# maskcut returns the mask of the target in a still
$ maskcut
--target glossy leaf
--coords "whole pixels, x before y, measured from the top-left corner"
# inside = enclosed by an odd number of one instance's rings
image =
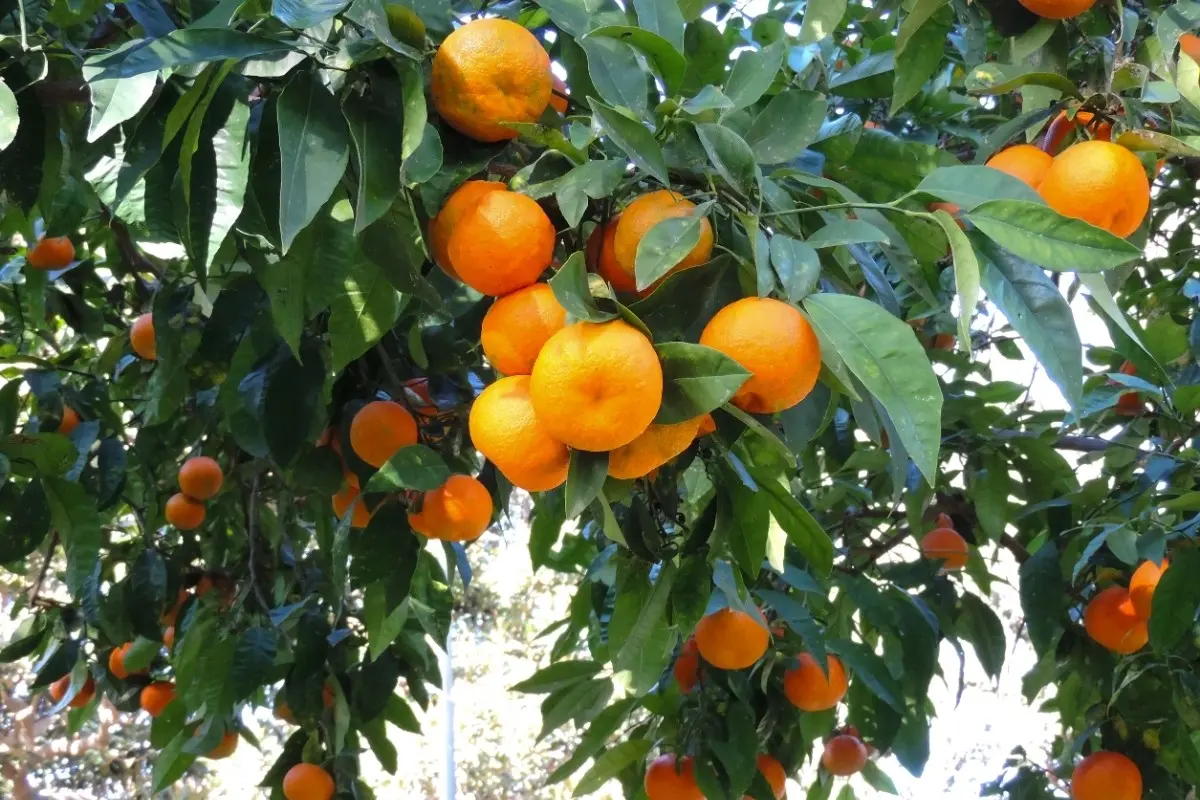
[[[664,388],[662,405],[654,422],[661,424],[675,424],[715,410],[725,404],[747,380],[749,373],[732,359],[716,350],[701,345],[682,342],[668,342],[656,346],[662,364]]]
[[[281,178],[279,213],[279,226],[285,253],[300,232],[306,227],[329,198],[345,171],[349,154],[347,127],[335,100],[328,90],[311,75],[301,73],[286,87],[279,99],[277,112]]]
[[[934,217],[941,227],[949,242],[954,268],[955,282],[959,303],[958,327],[961,346],[968,353],[971,349],[971,322],[980,298],[980,267],[971,242],[953,217],[944,210],[939,209],[934,212]]]
[[[616,110],[599,102],[592,98],[587,99],[596,119],[603,131],[619,148],[625,152],[636,165],[665,184],[669,185],[666,163],[659,145],[652,133],[641,124],[625,116]]]
[[[1036,192],[1022,181],[997,169],[975,166],[951,166],[937,168],[922,179],[916,190],[957,205],[966,211],[971,211],[990,200],[999,199],[1023,200],[1038,203],[1042,202]]]
[[[806,148],[816,140],[827,111],[826,97],[818,93],[804,90],[790,89],[775,96],[759,114],[745,135],[745,139],[752,149],[754,157],[760,164],[774,164],[788,162],[800,155]]]
[[[410,489],[424,491],[431,491],[441,486],[450,476],[450,471],[439,454],[423,444],[414,444],[400,449],[371,479],[364,488],[366,492],[383,492]]]

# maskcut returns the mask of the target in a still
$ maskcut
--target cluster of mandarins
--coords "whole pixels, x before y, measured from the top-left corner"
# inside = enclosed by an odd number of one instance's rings
[[[205,502],[217,496],[223,484],[223,473],[217,461],[207,456],[194,456],[183,463],[178,474],[178,483],[180,491],[170,497],[165,504],[164,515],[167,522],[182,531],[190,531],[199,528],[204,522],[206,515]]]
[[[1161,563],[1149,560],[1145,561],[1134,571],[1128,587],[1113,586],[1100,590],[1089,600],[1084,612],[1084,626],[1089,636],[1100,645],[1119,655],[1127,655],[1136,652],[1146,645],[1149,639],[1148,624],[1152,609],[1152,600],[1158,584],[1170,563],[1164,558]]]

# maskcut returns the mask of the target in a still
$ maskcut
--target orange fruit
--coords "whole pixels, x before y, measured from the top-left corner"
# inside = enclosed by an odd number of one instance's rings
[[[469,180],[460,185],[446,200],[437,214],[430,220],[428,228],[430,247],[435,263],[454,278],[459,277],[451,265],[449,255],[449,243],[451,235],[461,220],[471,212],[483,197],[492,192],[503,192],[509,190],[504,183],[481,180]]]
[[[1059,20],[1075,17],[1089,10],[1097,0],[1020,0],[1021,4],[1038,16],[1046,19]]]
[[[162,640],[166,648],[169,650],[174,647],[175,639],[175,627],[173,625],[166,627],[163,633]]]
[[[540,41],[529,30],[514,22],[496,18],[486,18],[473,21],[459,28],[446,38],[434,57],[431,76],[431,93],[434,105],[441,117],[453,128],[477,141],[494,142],[515,138],[516,131],[501,124],[505,122],[532,123],[539,119],[550,102],[552,91],[550,60]]]
[[[564,81],[556,76],[552,74],[552,93],[549,103],[559,114],[566,115],[568,110],[568,101],[569,91]]]
[[[481,293],[496,296],[508,294],[534,283],[552,262],[555,243],[555,230],[552,222],[536,201],[522,193],[486,192],[474,206],[453,228],[448,239],[447,251],[452,268],[463,282]]]
[[[565,327],[567,314],[548,283],[535,283],[496,300],[484,317],[481,330],[481,343],[485,356],[496,370],[507,375],[529,375],[536,359],[546,341],[555,333]]]
[[[687,449],[696,438],[703,416],[674,424],[652,424],[640,435],[630,443],[610,452],[608,474],[619,479],[633,479],[645,476]]]
[[[1085,609],[1084,618],[1085,629],[1092,639],[1112,652],[1123,655],[1135,652],[1143,647],[1148,641],[1148,629],[1145,621],[1139,617],[1128,590],[1121,587],[1111,587],[1101,591],[1091,598]]]
[[[74,697],[68,703],[69,708],[83,708],[91,701],[95,694],[95,681],[89,676]],[[68,673],[50,685],[48,692],[53,703],[59,703],[69,690],[71,677]]]
[[[848,734],[843,734],[833,737],[827,741],[822,755],[821,762],[825,769],[833,775],[845,777],[859,773],[867,763],[868,755],[866,748],[862,741],[856,736]]]
[[[1127,237],[1137,230],[1149,209],[1150,197],[1149,181],[1141,162],[1130,150],[1110,142],[1093,140],[1074,143],[1055,158],[1038,190],[1046,204],[1065,216],[1076,218],[1105,229],[1120,237]]]
[[[146,360],[156,360],[156,341],[152,314],[146,313],[137,317],[130,329],[130,339],[132,348],[137,355]]]
[[[682,693],[687,694],[691,692],[699,681],[699,673],[700,667],[698,647],[694,637],[689,637],[684,643],[673,666],[673,675]]]
[[[239,738],[235,731],[228,731],[223,736],[219,744],[208,753],[207,757],[211,759],[223,759],[233,754],[237,747]]]
[[[392,401],[377,400],[367,404],[356,414],[351,424],[350,441],[354,453],[363,461],[377,468],[382,466],[402,448],[416,444],[418,439],[417,425],[411,414],[401,405]]]
[[[934,349],[944,351],[953,351],[957,339],[955,335],[947,333],[943,333],[934,335],[931,346]]]
[[[1114,410],[1116,414],[1120,416],[1133,417],[1139,416],[1144,409],[1145,403],[1137,392],[1132,391],[1122,393],[1118,398]]]
[[[274,716],[278,719],[286,723],[294,725],[296,721],[288,703],[282,699],[282,692],[276,695],[274,707]]]
[[[802,653],[798,657],[796,666],[786,671],[784,678],[784,692],[790,702],[801,710],[811,712],[823,711],[835,707],[842,699],[848,689],[848,679],[842,662],[834,655],[827,655],[827,675],[815,657],[808,653]]]
[[[1130,599],[1139,619],[1148,620],[1151,615],[1152,601],[1155,590],[1162,576],[1169,567],[1169,561],[1164,559],[1160,565],[1150,560],[1143,562],[1133,574],[1129,588]]]
[[[700,655],[708,663],[722,670],[737,670],[752,666],[766,653],[770,638],[765,619],[759,610],[758,621],[745,612],[729,608],[724,608],[704,616],[697,625],[693,635]]]
[[[766,778],[776,800],[783,800],[786,796],[786,773],[781,763],[771,755],[759,755],[756,760],[758,770]],[[748,794],[742,800],[752,800]]]
[[[176,688],[174,683],[161,681],[152,683],[142,689],[140,696],[140,706],[152,717],[159,717],[176,696]]]
[[[366,507],[358,489],[346,483],[338,493],[332,496],[332,506],[338,520],[343,519],[353,503],[354,509],[350,524],[352,528],[364,528],[369,524],[372,514]]]
[[[647,800],[704,800],[704,795],[699,788],[694,777],[694,766],[691,757],[676,758],[675,754],[663,754],[652,761],[647,769],[644,780],[644,787]]]
[[[637,293],[636,280],[632,271],[627,271],[617,262],[614,245],[615,236],[620,217],[612,217],[606,224],[597,225],[588,238],[585,251],[585,256],[589,269],[610,283],[615,291],[623,293]]]
[[[1019,179],[1035,190],[1039,188],[1053,162],[1053,157],[1037,147],[1027,144],[1019,144],[1005,149],[994,155],[986,162],[986,166],[993,168]]]
[[[580,322],[566,327],[552,336],[543,347],[532,372],[530,390],[537,418],[552,437],[576,449],[599,452],[608,451],[629,444],[647,429],[659,410],[663,389],[662,368],[653,345],[640,331],[621,320],[599,323]]]
[[[177,493],[169,498],[165,506],[165,518],[168,523],[183,531],[191,531],[201,526],[205,519],[206,513],[204,504],[189,497],[182,493]]]
[[[569,465],[569,450],[565,444],[552,436],[547,427],[535,414],[531,393],[531,378],[527,376],[510,376],[499,380],[487,387],[474,401],[469,416],[469,429],[473,445],[515,485],[528,491],[547,491],[565,483]]]
[[[739,408],[752,413],[776,413],[796,405],[813,390],[821,367],[820,345],[809,323],[797,309],[786,303],[768,298],[749,297],[741,299],[724,307],[710,320],[701,333],[700,344],[716,349],[736,361],[752,374],[730,401]]]
[[[1123,754],[1107,751],[1097,751],[1084,759],[1076,768],[1072,777],[1071,790],[1073,800],[1141,800],[1143,788],[1141,772],[1134,762]]]
[[[305,763],[301,763],[294,766],[285,774],[282,785],[285,800],[331,800],[336,790],[335,782],[329,773],[317,765]]]
[[[632,278],[635,274],[636,250],[644,237],[657,223],[669,218],[690,216],[696,207],[694,203],[668,190],[659,190],[639,196],[623,210],[617,223],[613,243],[614,256],[619,267]],[[707,219],[702,219],[700,239],[690,252],[670,270],[682,270],[698,266],[708,261],[713,247],[713,234],[711,225]]]
[[[80,422],[80,418],[77,412],[69,406],[64,406],[60,423],[56,432],[64,435],[68,435],[76,429]]]
[[[1188,32],[1181,35],[1179,39],[1179,43],[1180,53],[1188,55],[1192,60],[1200,63],[1200,37],[1193,33]]]
[[[953,529],[948,527],[934,528],[921,539],[921,549],[923,557],[930,560],[941,560],[943,570],[958,570],[964,568],[968,560],[969,552],[968,544],[965,539]]]
[[[489,527],[493,510],[492,498],[486,487],[475,478],[467,475],[452,475],[439,489],[425,493],[421,515],[410,515],[410,523],[414,529],[432,538],[449,541],[470,541],[479,537]]]
[[[219,492],[223,481],[223,473],[218,463],[212,458],[205,456],[189,458],[181,467],[178,476],[179,485],[184,494],[196,500],[209,500]]]
[[[30,267],[40,270],[53,270],[65,268],[75,259],[75,247],[69,238],[65,236],[60,237],[46,237],[39,240],[35,246],[26,252],[26,262]]]
[[[131,674],[135,674],[139,675],[146,674],[146,670],[142,670],[136,673],[131,673],[127,671],[124,661],[133,644],[132,642],[128,642],[111,651],[108,661],[109,671],[115,677],[122,680],[128,678]]]
[[[717,428],[716,422],[711,413],[702,415],[699,419],[699,424],[697,432],[697,437],[709,435],[716,432]]]
[[[173,606],[160,617],[160,623],[165,626],[172,626],[175,624],[178,614],[184,603],[191,594],[187,589],[180,588],[177,594],[177,599]]]

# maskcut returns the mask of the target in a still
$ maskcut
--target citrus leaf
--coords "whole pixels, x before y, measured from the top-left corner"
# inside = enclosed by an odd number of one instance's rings
[[[655,224],[638,243],[635,258],[635,275],[638,290],[644,290],[668,273],[684,259],[700,241],[703,216],[697,208],[697,213],[664,219]]]
[[[723,125],[703,123],[695,126],[697,134],[708,156],[709,160],[723,179],[733,188],[748,198],[757,198],[761,193],[760,182],[762,178],[761,171],[755,162],[754,155],[750,147],[737,133]]]
[[[631,765],[642,762],[649,753],[652,743],[645,739],[634,739],[617,743],[595,759],[593,765],[581,778],[574,791],[573,797],[582,797],[597,791]]]
[[[396,120],[380,109],[352,94],[342,107],[354,146],[355,168],[358,178],[354,234],[358,234],[382,216],[391,206],[400,191],[400,153],[393,145]]]
[[[1142,252],[1136,245],[1081,220],[1066,217],[1043,205],[1017,200],[993,200],[982,204],[966,215],[984,234],[1015,254],[1047,269],[1086,272],[1099,272],[1140,258]]]
[[[1058,90],[1073,97],[1080,98],[1081,94],[1073,82],[1065,76],[1057,73],[1040,71],[1037,67],[1032,69],[1019,65],[1008,65],[995,62],[987,62],[976,67],[969,72],[965,80],[965,88],[972,94],[994,95],[1005,94],[1026,85],[1043,86]]]
[[[330,196],[345,172],[349,156],[349,143],[346,123],[332,94],[312,75],[301,73],[286,86],[278,100],[277,117],[281,178],[279,212],[279,228],[284,252],[290,247],[299,232],[309,225]]]
[[[1057,548],[1053,542],[1046,542],[1020,567],[1019,574],[1020,598],[1029,637],[1039,657],[1051,652],[1062,629],[1061,617],[1065,596]]]
[[[573,661],[569,660],[555,663],[538,671],[527,679],[510,687],[512,691],[527,693],[550,693],[575,684],[582,680],[595,676],[600,672],[603,664],[588,660]]]
[[[679,28],[679,43],[675,44],[652,30],[629,26],[612,25],[597,28],[591,31],[581,44],[594,37],[608,37],[629,45],[645,54],[651,61],[662,80],[669,95],[678,92],[686,69],[686,61],[681,53],[683,28]],[[644,72],[642,72],[642,90],[645,95]],[[590,76],[595,83],[595,73],[589,69]],[[649,0],[656,3],[661,0]]]
[[[1200,603],[1200,582],[1194,579],[1196,569],[1200,569],[1200,551],[1192,549],[1173,552],[1171,567],[1164,572],[1153,594],[1149,628],[1150,642],[1156,652],[1166,652],[1175,648],[1191,631]]]
[[[440,487],[450,476],[450,471],[441,456],[437,452],[422,444],[414,444],[402,448],[388,460],[368,482],[364,489],[365,493],[394,491],[400,489],[410,489],[424,491],[431,491]]]
[[[662,404],[654,422],[658,424],[676,424],[710,412],[726,404],[751,375],[734,360],[719,351],[702,345],[683,342],[669,342],[655,346],[662,363],[664,388]]]
[[[188,29],[174,30],[161,38],[140,40],[133,47],[118,49],[91,62],[101,68],[94,79],[128,78],[166,68],[171,68],[216,61],[237,60],[291,52],[296,48],[286,42],[230,29]]]
[[[801,45],[818,42],[832,35],[845,15],[847,8],[847,0],[810,0],[805,7],[805,11],[798,40]]]
[[[565,492],[566,519],[575,519],[595,500],[607,477],[609,456],[606,452],[599,453],[576,450],[571,450],[570,460]]]
[[[797,303],[809,295],[816,288],[820,275],[821,267],[819,255],[812,245],[781,234],[775,234],[770,241],[769,250],[771,263],[787,298],[790,302]]]
[[[1000,199],[1022,200],[1038,203],[1043,203],[1037,193],[1024,182],[999,170],[988,167],[967,165],[959,166],[939,167],[924,177],[915,191],[925,193],[959,206],[965,211],[970,211],[991,200]]]
[[[862,220],[840,219],[828,223],[822,228],[813,233],[805,242],[808,246],[816,249],[852,244],[875,243],[889,243],[889,236],[873,225]]]
[[[670,184],[667,167],[660,147],[653,135],[643,124],[623,115],[615,109],[589,97],[588,102],[598,123],[604,132],[619,148],[625,152],[636,165],[666,185]]]
[[[589,280],[585,265],[585,258],[583,252],[575,252],[548,282],[552,289],[556,298],[572,317],[579,320],[591,322],[603,322],[617,318],[615,313],[603,311],[598,307],[589,287]]]
[[[776,95],[757,116],[744,137],[759,164],[774,164],[788,162],[799,156],[818,136],[827,112],[827,103],[824,95],[812,91],[791,89]]]
[[[944,210],[939,209],[934,212],[934,217],[949,240],[953,261],[955,280],[960,305],[958,320],[959,340],[965,352],[971,352],[971,340],[970,335],[971,321],[979,301],[980,289],[980,267],[971,242],[953,217]]]
[[[725,94],[733,103],[735,109],[745,108],[758,101],[774,81],[782,65],[788,46],[786,36],[758,50],[746,50],[739,55],[728,75],[723,88]]]
[[[633,0],[633,5],[639,26],[658,35],[678,51],[683,50],[685,28],[684,19],[677,0]]]
[[[588,73],[600,97],[611,106],[627,108],[640,116],[647,110],[647,74],[633,47],[624,40],[605,36],[595,37],[589,36],[577,41],[587,56]]]

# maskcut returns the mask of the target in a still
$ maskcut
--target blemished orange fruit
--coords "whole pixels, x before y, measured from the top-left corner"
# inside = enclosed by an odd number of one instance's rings
[[[1161,564],[1148,560],[1142,563],[1134,572],[1129,587],[1130,598],[1139,619],[1148,620],[1151,614],[1153,596],[1160,580],[1169,567],[1169,561],[1164,559]]]
[[[595,452],[610,451],[630,443],[645,431],[659,411],[663,390],[662,368],[653,345],[640,331],[621,320],[599,323],[577,322],[554,334],[545,344],[532,372],[530,390],[537,418],[553,437],[573,448]]]
[[[453,475],[438,489],[425,493],[419,524],[413,524],[414,528],[431,538],[449,541],[470,541],[479,537],[490,525],[493,509],[492,497],[486,487],[475,478],[467,475]]]
[[[486,18],[473,21],[459,28],[444,40],[433,61],[431,77],[431,94],[435,108],[446,122],[460,132],[478,141],[494,142],[515,138],[517,132],[501,124],[505,122],[530,123],[538,120],[550,102],[552,91],[552,76],[549,57],[536,36],[519,24],[499,18]]]
[[[95,694],[95,681],[89,676],[84,684],[69,702],[67,707],[74,708],[83,708],[91,701]],[[50,685],[48,693],[53,703],[59,703],[69,690],[71,677],[68,673]]]
[[[986,162],[986,166],[993,168],[1017,178],[1037,191],[1053,163],[1053,157],[1048,153],[1035,146],[1026,143],[1004,149],[994,155]]]
[[[1130,150],[1110,142],[1092,140],[1074,143],[1055,158],[1038,190],[1044,201],[1053,209],[1066,216],[1083,220],[1123,238],[1135,232],[1148,212],[1150,201],[1150,183],[1141,161]]]
[[[644,787],[647,800],[704,800],[704,795],[699,788],[694,775],[694,765],[691,757],[676,758],[675,754],[663,754],[652,761],[647,769],[644,780]]]
[[[141,708],[147,712],[151,717],[159,717],[176,696],[176,688],[174,683],[158,681],[150,684],[142,689],[139,700]]]
[[[557,112],[563,115],[567,114],[569,103],[568,98],[569,92],[565,82],[556,76],[552,74],[552,92],[550,100],[550,106],[554,108]]]
[[[175,642],[175,627],[173,625],[166,627],[163,633],[162,640],[166,648],[169,650],[173,649]]]
[[[26,261],[30,267],[40,270],[53,270],[65,268],[75,259],[75,248],[68,236],[59,237],[46,237],[39,240],[34,247],[28,250],[26,254]]]
[[[1109,751],[1097,751],[1084,759],[1076,768],[1072,777],[1071,788],[1073,800],[1142,800],[1143,780],[1139,769],[1135,763],[1125,755]]]
[[[496,296],[505,295],[535,283],[552,261],[555,242],[555,230],[552,222],[537,202],[528,196],[513,192],[490,192],[484,194],[471,210],[453,228],[448,241],[448,254],[452,268],[463,282],[481,293]]]
[[[695,204],[679,195],[664,189],[641,195],[628,205],[620,215],[613,241],[615,259],[622,270],[632,277],[635,273],[636,254],[638,246],[644,237],[657,223],[669,218],[690,216],[696,208]],[[677,271],[698,266],[708,261],[713,247],[713,233],[711,225],[707,219],[702,219],[700,239],[690,252],[673,267],[671,271]]]
[[[717,312],[701,332],[700,344],[716,349],[734,360],[752,374],[730,401],[744,411],[761,414],[783,411],[801,402],[814,388],[821,368],[820,344],[809,323],[797,309],[786,303],[770,298],[747,297],[733,302]]]
[[[237,748],[239,737],[235,731],[228,731],[223,736],[220,742],[207,754],[207,758],[212,759],[223,759],[229,757]]]
[[[182,531],[192,531],[204,524],[206,513],[204,504],[181,493],[176,493],[166,501],[164,516],[167,522]]]
[[[514,485],[531,492],[551,490],[566,481],[570,456],[568,446],[554,437],[535,413],[531,395],[531,378],[527,376],[510,376],[491,383],[474,401],[469,414],[469,432],[474,445]]]
[[[623,293],[634,294],[638,293],[633,272],[624,270],[616,259],[614,242],[620,216],[611,218],[606,224],[598,225],[589,236],[586,246],[585,255],[589,269],[610,283],[615,291]]]
[[[1023,6],[1038,16],[1046,19],[1061,20],[1077,16],[1089,10],[1097,0],[1019,0]]]
[[[381,467],[402,448],[418,443],[418,432],[416,422],[410,413],[398,403],[392,401],[378,400],[367,404],[356,414],[351,424],[350,441],[354,453],[363,461],[377,468]]]
[[[217,461],[207,456],[198,456],[189,459],[181,466],[178,476],[178,480],[180,488],[184,494],[196,500],[209,500],[219,492],[223,482],[223,473]]]
[[[333,509],[338,520],[343,519],[353,503],[354,508],[350,524],[352,528],[364,528],[369,524],[372,514],[366,507],[359,490],[347,483],[331,499]]]
[[[483,197],[492,192],[503,192],[509,190],[504,183],[482,180],[469,180],[460,185],[446,200],[436,215],[430,220],[428,228],[430,249],[436,264],[453,277],[459,277],[451,265],[449,255],[449,243],[451,235],[457,226],[475,207]]]
[[[111,651],[108,661],[109,671],[115,677],[122,680],[127,678],[132,674],[146,674],[146,670],[142,670],[135,673],[128,672],[125,666],[125,659],[133,644],[132,642],[128,642]]]
[[[1114,653],[1126,655],[1141,649],[1148,641],[1147,623],[1139,617],[1128,590],[1122,587],[1110,587],[1099,592],[1088,602],[1084,614],[1084,623],[1086,631],[1093,640]]]
[[[65,435],[70,435],[78,426],[80,422],[80,418],[77,412],[69,406],[64,406],[60,423],[56,432]]]
[[[771,755],[759,755],[756,760],[758,770],[766,779],[776,800],[783,800],[786,796],[786,773],[781,763]],[[745,795],[742,800],[753,800],[749,795]]]
[[[770,636],[765,619],[759,610],[758,621],[745,612],[729,608],[724,608],[704,616],[697,625],[693,635],[700,655],[708,663],[722,670],[737,670],[751,667],[765,654],[769,644]]]
[[[703,416],[673,424],[652,424],[640,435],[630,443],[610,452],[608,474],[616,479],[633,479],[645,476],[686,450],[696,438]]]
[[[815,657],[808,653],[802,653],[798,657],[796,666],[786,671],[784,678],[784,691],[789,701],[800,710],[810,712],[824,711],[835,707],[845,695],[848,687],[848,679],[842,662],[834,655],[827,655],[827,675]]]
[[[953,529],[948,527],[940,527],[932,530],[921,539],[921,551],[924,558],[931,560],[941,560],[943,570],[959,570],[966,566],[969,556],[969,547],[965,539]]]
[[[285,800],[331,800],[336,790],[335,782],[330,774],[318,765],[302,763],[294,766],[285,774],[282,785]]]
[[[1200,37],[1193,33],[1188,32],[1181,35],[1179,39],[1179,43],[1180,53],[1188,55],[1193,61],[1200,63]]]
[[[535,283],[497,299],[484,316],[481,331],[481,343],[485,356],[496,370],[507,375],[527,375],[531,373],[537,357],[545,343],[552,335],[565,327],[568,313],[558,301],[548,283]]]
[[[673,666],[672,673],[682,693],[687,694],[693,690],[699,681],[700,673],[699,651],[694,637],[689,637],[684,643]]]
[[[130,331],[130,340],[132,348],[137,355],[146,360],[156,360],[156,341],[152,314],[146,313],[136,317]]]
[[[851,776],[861,771],[868,761],[868,752],[862,741],[856,736],[848,734],[842,734],[834,737],[827,741],[822,755],[821,762],[825,769],[833,775],[843,777]]]

